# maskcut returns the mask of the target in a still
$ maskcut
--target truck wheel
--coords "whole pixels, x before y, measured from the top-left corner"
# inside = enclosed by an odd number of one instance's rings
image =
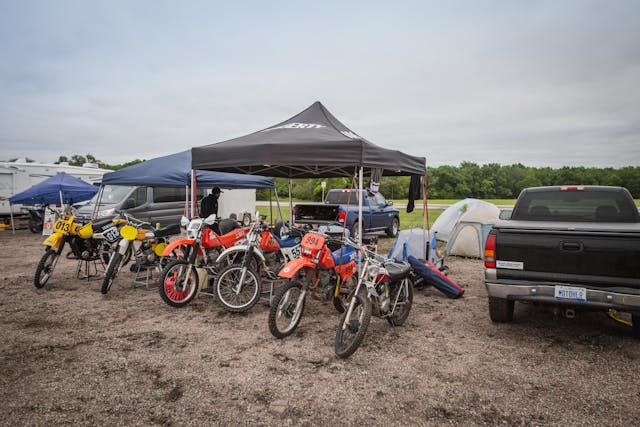
[[[394,217],[391,224],[389,228],[386,229],[386,232],[387,236],[392,237],[396,237],[398,233],[399,229],[399,219],[396,217]]]
[[[358,221],[354,222],[350,229],[350,237],[355,240],[357,241],[358,239]]]
[[[489,311],[490,317],[493,322],[497,322],[502,323],[509,322],[513,320],[514,308],[514,301],[509,300],[501,298],[488,297],[489,307]]]
[[[632,317],[632,333],[635,338],[640,338],[640,314],[633,314]]]

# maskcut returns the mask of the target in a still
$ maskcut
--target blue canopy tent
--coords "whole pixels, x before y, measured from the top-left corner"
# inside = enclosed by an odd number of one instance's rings
[[[192,165],[191,150],[152,159],[103,175],[102,185],[150,185],[179,187],[191,185],[192,175]],[[265,188],[274,188],[273,179],[263,177],[240,174],[197,170],[195,179],[198,185],[209,187],[216,186],[226,188],[246,189]]]
[[[181,152],[148,160],[104,175],[102,181],[102,185],[166,186],[175,187],[185,187],[186,195],[185,200],[189,199],[188,186],[192,187],[191,201],[195,200],[194,194],[196,185],[208,187],[218,187],[236,189],[275,188],[273,179],[260,176],[230,173],[197,170],[193,176],[192,169],[191,149]],[[195,212],[195,203],[192,203],[192,212]]]
[[[41,204],[74,203],[90,199],[100,190],[97,187],[64,172],[59,172],[54,176],[43,181],[33,186],[28,189],[9,198],[10,203],[35,204]]]
[[[99,190],[97,187],[71,175],[64,172],[60,172],[53,176],[9,198],[10,204],[40,204],[45,205],[49,204],[66,203],[70,204],[87,200],[94,196]],[[12,209],[11,214],[12,229],[15,231],[13,220]]]

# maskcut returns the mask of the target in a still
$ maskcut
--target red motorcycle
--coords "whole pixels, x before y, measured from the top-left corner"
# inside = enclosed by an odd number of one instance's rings
[[[216,263],[221,252],[228,248],[233,246],[246,237],[249,228],[240,228],[238,224],[227,225],[221,221],[219,224],[220,236],[210,228],[216,219],[214,214],[206,219],[196,218],[187,223],[187,239],[180,239],[168,244],[162,256],[167,256],[175,250],[180,252],[180,258],[169,263],[161,274],[159,291],[163,301],[174,307],[182,307],[189,303],[196,295],[201,283],[199,275],[204,279],[213,279],[217,275],[220,264]],[[233,258],[226,258],[226,262],[233,263]],[[208,284],[209,280],[201,281]]]
[[[317,232],[309,232],[302,238],[300,258],[294,259],[287,263],[279,272],[279,277],[289,279],[288,283],[275,294],[269,313],[269,331],[277,338],[283,338],[293,333],[300,321],[304,308],[307,292],[319,299],[332,300],[338,312],[344,312],[345,306],[344,301],[355,284],[354,276],[357,272],[357,266],[355,260],[359,253],[352,247],[342,247],[332,252],[327,245],[328,236]]]

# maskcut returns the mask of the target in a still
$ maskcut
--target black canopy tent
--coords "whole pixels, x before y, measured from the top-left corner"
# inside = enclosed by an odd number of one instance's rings
[[[415,157],[401,152],[380,147],[363,138],[348,128],[331,114],[320,102],[316,102],[302,112],[278,124],[248,135],[225,141],[204,146],[192,148],[192,169],[254,174],[277,177],[295,178],[332,177],[354,176],[357,171],[359,175],[359,189],[362,190],[363,174],[378,169],[388,176],[425,175],[426,162],[424,157]],[[362,198],[358,196],[359,212],[359,227],[362,227]],[[361,228],[358,235],[362,235]]]

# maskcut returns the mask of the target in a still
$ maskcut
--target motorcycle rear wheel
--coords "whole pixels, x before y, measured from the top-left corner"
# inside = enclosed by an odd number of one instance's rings
[[[391,293],[391,299],[393,304],[398,297],[396,308],[395,308],[393,316],[387,317],[387,321],[393,326],[400,326],[405,322],[409,315],[412,306],[413,296],[413,284],[410,278],[406,278],[407,282],[406,287],[404,281],[397,285],[397,289]],[[400,293],[399,298],[398,293]]]
[[[338,357],[343,358],[347,358],[355,352],[362,342],[366,333],[371,317],[372,309],[371,302],[367,296],[357,295],[353,295],[354,308],[353,308],[349,322],[349,324],[345,324],[348,311],[348,305],[346,312],[342,315],[336,332],[335,343],[335,352]]]
[[[57,251],[47,248],[47,249],[41,258],[37,266],[35,273],[34,282],[34,286],[37,288],[41,288],[45,286],[51,275],[55,267],[54,264],[59,255]]]
[[[120,269],[123,258],[122,254],[118,252],[115,252],[112,258],[109,262],[107,270],[105,273],[105,275],[101,289],[101,294],[107,294]]]
[[[195,297],[199,281],[198,274],[194,266],[188,274],[189,266],[187,260],[179,259],[171,262],[167,265],[161,274],[160,281],[159,292],[164,302],[173,307],[180,308],[186,306]]]
[[[301,319],[303,313],[306,300],[306,293],[303,295],[303,284],[298,280],[291,281],[276,293],[270,308],[268,322],[270,332],[276,338],[281,339],[290,335],[295,331]],[[299,306],[299,310],[295,309]],[[302,299],[299,303],[300,297]]]
[[[233,263],[223,268],[218,274],[215,281],[215,296],[224,309],[230,312],[243,312],[248,310],[256,304],[260,297],[261,291],[261,287],[259,278],[256,272],[250,267],[246,268],[244,282],[240,290],[236,292],[238,286],[240,286],[240,279],[242,272],[242,267],[241,263]]]

